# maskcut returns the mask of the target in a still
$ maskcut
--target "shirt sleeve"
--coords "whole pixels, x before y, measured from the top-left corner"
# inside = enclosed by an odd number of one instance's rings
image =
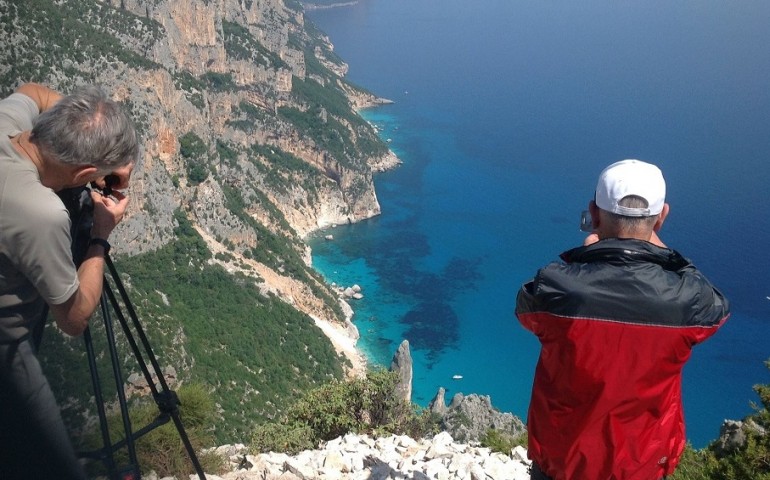
[[[64,303],[77,291],[79,284],[76,268],[72,259],[70,235],[70,221],[67,211],[53,192],[48,191],[46,196],[48,201],[19,201],[14,213],[16,220],[7,222],[6,225],[15,225],[10,233],[13,239],[12,243],[14,251],[12,256],[15,260],[17,269],[24,274],[47,303],[57,305]]]
[[[39,113],[37,105],[31,98],[23,94],[18,93],[14,93],[0,101],[0,132],[9,136],[14,136],[24,131],[31,130],[33,126],[33,120],[37,117]]]

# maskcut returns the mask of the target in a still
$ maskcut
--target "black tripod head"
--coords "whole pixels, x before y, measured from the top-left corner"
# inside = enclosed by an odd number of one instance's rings
[[[90,186],[84,186],[65,189],[57,192],[69,214],[71,222],[72,257],[75,264],[78,268],[85,257],[91,237],[91,230],[93,223],[94,204],[90,194],[92,189],[98,191],[105,196],[111,196],[113,187],[121,181],[117,175],[109,175],[104,178],[104,187],[100,188],[94,181]]]

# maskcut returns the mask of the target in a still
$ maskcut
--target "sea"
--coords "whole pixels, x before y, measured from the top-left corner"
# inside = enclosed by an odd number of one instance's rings
[[[356,0],[333,8],[309,10],[306,17],[328,35],[338,55],[349,64],[348,80],[395,103],[361,112],[404,163],[398,168],[374,177],[382,214],[367,221],[326,229],[310,240],[314,267],[331,283],[361,286],[364,297],[352,303],[360,348],[373,366],[388,367],[399,344],[408,339],[414,363],[413,401],[425,407],[443,386],[448,402],[456,393],[488,395],[495,407],[525,419],[540,344],[520,326],[514,315],[516,291],[542,266],[584,239],[578,227],[580,215],[591,199],[599,172],[608,164],[624,158],[639,158],[659,165],[666,177],[671,212],[661,232],[662,240],[692,260],[732,302],[732,317],[713,338],[695,348],[684,372],[683,392],[688,438],[698,449],[717,437],[723,420],[744,418],[758,399],[752,385],[770,382],[766,361],[770,358],[770,58],[770,1],[631,1],[585,0],[580,2],[517,0]]]

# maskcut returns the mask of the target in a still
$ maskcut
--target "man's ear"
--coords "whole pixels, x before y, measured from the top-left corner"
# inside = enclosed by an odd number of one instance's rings
[[[598,230],[600,223],[600,210],[597,206],[594,200],[591,200],[588,205],[590,214],[591,215],[592,223],[593,230]]]
[[[98,172],[98,168],[92,165],[83,165],[74,167],[73,174],[73,185],[86,185],[91,181],[95,179]]]
[[[665,220],[669,213],[670,209],[669,204],[665,203],[664,204],[663,209],[659,215],[657,220],[653,228],[654,231],[657,232],[660,230]]]

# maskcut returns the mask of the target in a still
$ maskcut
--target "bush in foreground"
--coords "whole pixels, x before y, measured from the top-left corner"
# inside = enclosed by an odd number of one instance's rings
[[[761,406],[755,405],[756,412],[744,419],[742,431],[745,436],[745,442],[725,450],[719,439],[702,450],[694,450],[688,445],[683,455],[679,466],[670,480],[770,480],[770,420],[770,384],[755,385],[754,389],[760,397]],[[770,369],[770,362],[766,362],[766,366]]]
[[[306,449],[316,448],[320,442],[330,440],[349,433],[363,433],[379,436],[398,434],[408,435],[416,439],[437,431],[437,421],[428,411],[417,411],[413,405],[397,398],[394,393],[398,378],[396,373],[383,370],[370,371],[366,378],[347,381],[334,381],[308,392],[289,408],[285,416],[279,422],[260,425],[254,431],[250,447],[254,453],[277,451],[293,454]]]
[[[528,441],[528,436],[526,432],[520,435],[514,436],[496,429],[489,429],[480,440],[481,445],[488,448],[492,451],[502,453],[506,455],[510,455],[513,448],[520,446],[527,447]]]
[[[136,448],[138,463],[144,473],[154,471],[161,477],[174,476],[178,478],[186,478],[195,471],[178,431],[172,420],[154,429],[136,441]],[[210,426],[214,423],[214,403],[210,395],[203,386],[197,384],[183,386],[177,391],[180,402],[179,413],[184,429],[205,472],[221,472],[224,466],[223,459],[214,453],[201,453],[201,449],[210,447],[213,443]],[[150,398],[144,398],[129,407],[129,413],[133,430],[136,431],[152,422],[160,414],[157,405]],[[120,411],[108,416],[108,428],[115,443],[125,437]],[[128,464],[128,455],[125,448],[115,453],[115,461],[119,468]],[[95,433],[84,440],[92,448],[102,446],[101,437]],[[102,464],[94,463],[89,466],[93,473],[105,473]]]

